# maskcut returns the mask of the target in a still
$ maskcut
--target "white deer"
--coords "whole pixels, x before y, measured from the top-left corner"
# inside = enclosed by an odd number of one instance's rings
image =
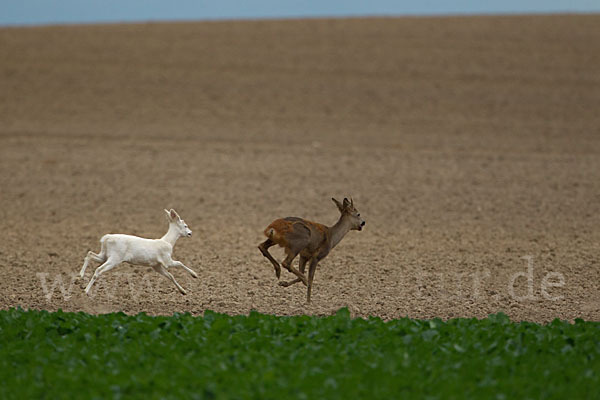
[[[103,236],[100,241],[101,245],[101,250],[99,254],[89,251],[84,261],[80,274],[82,278],[90,260],[102,263],[96,270],[85,290],[86,295],[98,277],[123,262],[133,264],[149,266],[172,281],[182,294],[186,294],[185,290],[180,286],[168,269],[170,267],[182,267],[191,274],[194,278],[198,277],[196,273],[179,261],[172,260],[172,254],[173,248],[179,237],[192,237],[192,232],[187,225],[179,216],[174,209],[169,211],[165,210],[169,224],[169,228],[166,234],[160,239],[148,239],[130,235],[120,234],[108,234]]]

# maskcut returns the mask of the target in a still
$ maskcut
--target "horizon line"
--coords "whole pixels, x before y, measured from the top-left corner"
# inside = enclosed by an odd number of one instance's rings
[[[446,12],[436,13],[415,13],[393,14],[376,13],[370,14],[330,14],[314,15],[310,14],[302,15],[262,16],[244,16],[192,18],[177,17],[173,18],[135,18],[113,19],[109,18],[93,20],[73,20],[38,22],[0,22],[0,28],[54,27],[67,26],[90,26],[109,25],[179,23],[224,22],[245,22],[278,21],[323,20],[377,19],[425,18],[453,18],[468,17],[475,18],[498,17],[524,17],[577,16],[600,16],[600,11],[552,11],[512,12],[499,11],[481,12],[462,12],[450,13]]]

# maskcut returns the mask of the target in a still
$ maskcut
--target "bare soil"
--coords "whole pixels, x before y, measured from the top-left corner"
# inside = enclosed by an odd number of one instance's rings
[[[600,15],[216,22],[4,28],[0,32],[0,308],[16,307],[55,310],[164,314],[210,310],[229,313],[329,314],[346,305],[355,316],[432,318],[479,317],[502,310],[515,320],[549,321],[555,318],[600,320]],[[280,287],[269,262],[257,250],[264,229],[275,217],[298,216],[331,225],[339,215],[330,197],[351,196],[367,223],[363,232],[350,232],[317,269],[311,304],[306,305],[304,286]],[[171,271],[189,294],[181,296],[169,280],[146,268],[123,265],[100,277],[90,297],[82,292],[96,265],[89,267],[84,280],[77,277],[87,250],[98,250],[101,235],[113,232],[160,238],[167,228],[163,208],[175,208],[195,232],[191,239],[179,239],[173,256],[199,272],[199,280],[178,269]]]

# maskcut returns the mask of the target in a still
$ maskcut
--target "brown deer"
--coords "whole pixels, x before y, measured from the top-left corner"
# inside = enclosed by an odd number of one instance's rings
[[[268,251],[270,247],[276,244],[285,249],[286,257],[282,263],[283,267],[298,277],[294,280],[286,282],[280,282],[279,285],[287,287],[302,281],[307,287],[307,303],[310,303],[312,283],[317,265],[343,238],[351,230],[361,230],[366,222],[360,218],[360,214],[355,208],[352,201],[345,198],[342,203],[332,197],[341,214],[336,224],[330,227],[300,218],[290,217],[275,220],[263,231],[268,239],[258,246],[263,255],[273,264],[277,278],[280,279],[281,267]],[[299,270],[295,269],[292,265],[293,260],[300,253]],[[304,274],[306,264],[310,260],[308,280]]]

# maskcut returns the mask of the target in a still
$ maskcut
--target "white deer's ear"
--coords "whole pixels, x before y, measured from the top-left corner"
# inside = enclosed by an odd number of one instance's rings
[[[168,221],[171,221],[170,213],[169,210],[165,209],[164,209]]]
[[[350,201],[346,198],[344,198],[343,203],[343,207],[345,208],[351,205]]]
[[[180,218],[179,216],[174,209],[171,209],[169,215],[172,221],[173,220],[177,220],[175,219],[179,220]]]
[[[342,212],[344,207],[343,206],[339,201],[334,198],[332,198],[332,200],[336,205],[340,212]]]

